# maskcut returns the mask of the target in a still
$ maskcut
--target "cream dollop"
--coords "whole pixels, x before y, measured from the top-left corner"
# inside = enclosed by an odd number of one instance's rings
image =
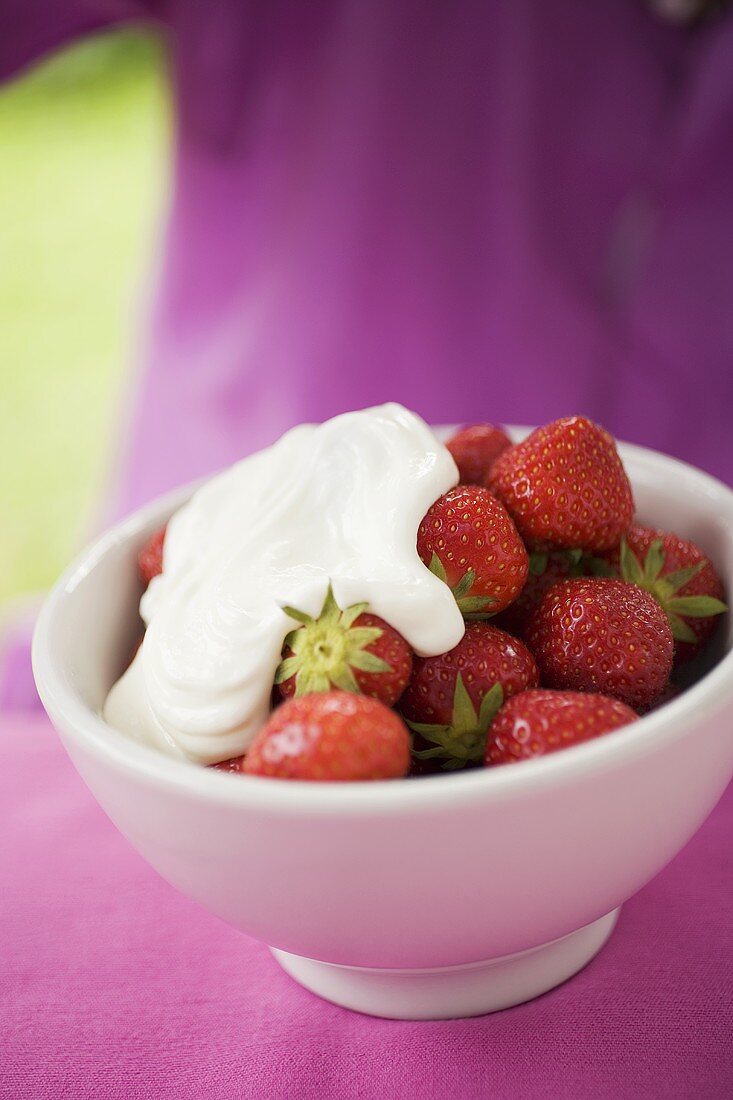
[[[317,616],[330,584],[340,607],[362,602],[397,629],[420,655],[435,655],[454,647],[463,635],[464,622],[450,590],[423,565],[416,551],[416,531],[428,507],[459,480],[452,456],[421,418],[397,404],[389,404],[294,428],[271,447],[247,458],[205,483],[169,521],[164,548],[164,572],[151,582],[139,606],[147,628],[142,646],[129,669],[111,689],[104,708],[104,718],[123,733],[172,753],[206,764],[242,754],[267,717],[273,680],[285,635],[297,623],[282,610],[287,605]]]

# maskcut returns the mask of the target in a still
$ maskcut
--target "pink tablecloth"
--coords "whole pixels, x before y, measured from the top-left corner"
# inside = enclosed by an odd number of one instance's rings
[[[531,1004],[489,1017],[445,1023],[401,1023],[361,1017],[317,1000],[284,976],[263,946],[235,932],[176,893],[131,850],[86,792],[45,719],[6,719],[0,730],[0,944],[0,1097],[44,1099],[48,1097],[201,1100],[236,1097],[293,1100],[313,1098],[501,1098],[710,1100],[733,1095],[733,881],[730,837],[733,827],[733,788],[691,844],[653,883],[623,908],[618,928],[604,952],[576,979]]]

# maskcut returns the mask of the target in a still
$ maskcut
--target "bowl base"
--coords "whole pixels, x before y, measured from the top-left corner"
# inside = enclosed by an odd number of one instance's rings
[[[615,925],[620,910],[616,910],[559,939],[519,953],[461,966],[427,969],[376,969],[344,966],[310,959],[272,948],[273,955],[288,974],[310,991],[333,1003],[364,1014],[394,1019],[431,1020],[477,1016],[518,1005],[548,991],[571,977],[586,965],[605,944]]]

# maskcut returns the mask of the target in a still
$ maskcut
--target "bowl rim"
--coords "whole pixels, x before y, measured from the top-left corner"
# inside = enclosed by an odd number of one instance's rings
[[[626,765],[631,760],[648,755],[666,741],[671,744],[721,710],[733,700],[733,647],[704,677],[666,705],[605,737],[597,738],[563,751],[500,767],[401,780],[324,783],[229,774],[166,754],[129,738],[106,723],[100,714],[86,705],[64,675],[50,641],[54,620],[66,601],[72,598],[78,586],[112,548],[138,539],[145,530],[164,521],[207,478],[201,478],[161,496],[119,521],[83,550],[61,576],[46,597],[37,620],[32,643],[33,670],[39,695],[54,725],[83,750],[142,781],[187,794],[194,799],[284,813],[334,813],[348,815],[437,809],[456,803],[504,799],[607,768]],[[708,497],[733,544],[733,491],[718,479],[682,461],[636,444],[618,443],[622,456],[683,480],[690,491]],[[510,428],[513,437],[520,437],[530,429]]]

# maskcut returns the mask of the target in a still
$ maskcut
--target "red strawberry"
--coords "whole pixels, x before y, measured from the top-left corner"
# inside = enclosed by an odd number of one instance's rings
[[[138,569],[141,580],[146,587],[154,577],[163,572],[163,548],[166,531],[166,526],[154,533],[138,554]]]
[[[662,693],[654,702],[650,707],[645,710],[641,710],[640,713],[644,714],[650,711],[656,710],[674,700],[680,693],[680,688],[670,680]]]
[[[321,612],[317,619],[290,607],[284,610],[302,624],[287,635],[281,664],[276,672],[275,683],[279,698],[286,699],[296,695],[327,691],[333,687],[374,697],[387,706],[393,706],[401,695],[409,679],[412,668],[412,651],[402,636],[381,618],[365,612],[366,604],[357,604],[343,611],[337,606],[330,587]]]
[[[716,616],[728,610],[723,602],[724,590],[720,578],[711,563],[697,545],[672,533],[640,526],[632,526],[620,548],[604,555],[609,564],[625,580],[647,589],[666,612],[676,642],[674,664],[678,666],[695,655],[709,638],[717,623]]]
[[[457,432],[447,441],[446,446],[451,453],[458,467],[460,483],[465,484],[483,485],[486,477],[493,463],[501,453],[511,446],[511,441],[507,434],[500,428],[490,424],[477,424],[464,427]]]
[[[487,622],[468,623],[463,637],[456,647],[442,655],[426,658],[416,657],[410,681],[401,700],[400,709],[410,728],[435,747],[423,750],[418,747],[416,754],[420,760],[440,760],[443,767],[454,768],[482,761],[487,728],[504,699],[539,683],[537,666],[531,654],[522,642]]]
[[[442,496],[432,505],[420,524],[417,539],[417,549],[422,561],[442,580],[450,586],[465,617],[484,617],[502,610],[520,593],[526,579],[528,567],[527,552],[507,511],[485,488],[477,486],[458,486]]]
[[[245,758],[242,770],[245,774],[304,780],[349,781],[398,778],[406,775],[410,767],[410,736],[399,716],[375,699],[342,691],[329,691],[291,699],[276,709],[256,736]]]
[[[495,624],[515,635],[522,637],[532,613],[546,591],[560,580],[584,575],[585,567],[583,552],[579,549],[548,552],[533,552],[529,558],[529,571],[525,585],[516,600],[497,617]]]
[[[554,752],[591,739],[623,726],[637,719],[635,712],[622,702],[601,694],[539,689],[527,691],[511,699],[501,708],[490,729],[486,749],[485,762],[487,766],[511,763]]]
[[[594,423],[582,417],[575,416],[558,420],[531,433],[526,440],[504,452],[492,467],[487,483],[492,492],[505,504],[526,544],[536,549],[557,548],[600,551],[616,546],[631,524],[634,508],[632,490],[611,435]]]
[[[244,756],[240,756],[232,758],[210,765],[210,768],[233,774],[241,774],[243,766]]]
[[[637,586],[613,579],[588,578],[566,580],[555,585],[545,594],[529,621],[525,639],[538,664],[543,683],[548,687],[578,691],[599,692],[621,700],[636,709],[644,709],[653,704],[665,688],[671,672],[674,643],[665,614],[650,594]]]

